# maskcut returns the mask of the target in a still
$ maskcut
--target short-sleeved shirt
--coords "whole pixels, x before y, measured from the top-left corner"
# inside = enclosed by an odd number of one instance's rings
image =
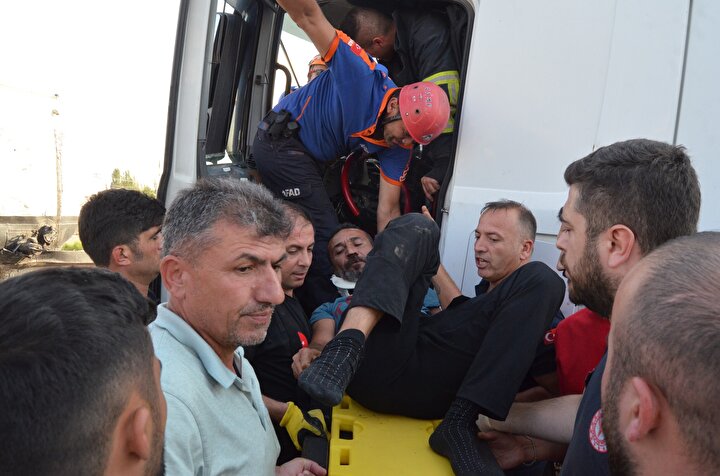
[[[254,475],[275,476],[275,464],[280,448],[267,410],[262,400],[259,384],[252,367],[243,357],[243,348],[238,348],[234,355],[235,373],[227,368],[212,349],[195,330],[180,317],[166,307],[165,303],[158,306],[158,317],[149,327],[156,355],[162,363],[161,386],[167,402],[167,417],[164,453],[167,474],[182,475],[250,474]]]
[[[588,309],[582,309],[562,321],[551,333],[556,351],[558,380],[561,395],[579,394],[583,392],[589,373],[595,368],[607,349],[607,339],[610,328],[610,320]]]
[[[603,414],[601,408],[601,380],[605,369],[607,354],[605,354],[590,377],[582,398],[576,417],[573,435],[563,463],[561,475],[566,476],[576,475],[589,476],[606,476],[610,474],[607,455],[607,445],[602,427]]]
[[[410,158],[410,150],[400,147],[389,147],[383,138],[372,137],[378,127],[378,122],[391,95],[397,87],[388,76],[387,69],[370,58],[361,47],[341,31],[337,31],[336,36],[324,58],[328,66],[328,70],[303,87],[280,100],[273,110],[277,112],[283,109],[289,111],[299,126],[299,139],[312,157],[319,161],[332,161],[362,146],[371,154],[376,152],[379,162],[382,176],[386,181],[398,185],[402,181]]]

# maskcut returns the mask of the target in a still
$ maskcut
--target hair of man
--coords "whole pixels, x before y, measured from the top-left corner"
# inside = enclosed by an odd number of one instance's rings
[[[115,425],[134,388],[151,406],[153,417],[159,420],[158,397],[153,371],[154,359],[153,346],[145,326],[154,316],[150,304],[133,285],[118,274],[101,268],[48,268],[9,279],[0,285],[0,407],[4,409],[0,413],[0,464],[4,474],[100,475],[105,472]],[[155,421],[155,428],[162,428],[160,421]]]
[[[292,202],[287,201],[283,201],[283,205],[285,209],[285,212],[290,220],[293,224],[294,227],[298,219],[301,219],[308,223],[312,225],[312,220],[308,212],[304,208],[297,204]]]
[[[270,191],[260,185],[231,178],[215,178],[199,179],[194,186],[181,191],[171,205],[167,213],[163,227],[163,257],[171,254],[192,262],[207,248],[216,245],[218,240],[213,231],[214,225],[222,220],[237,226],[250,229],[259,237],[276,237],[285,240],[292,230],[292,223],[285,212],[281,200],[275,198]]]
[[[345,33],[359,44],[363,48],[367,47],[374,37],[388,34],[392,28],[393,22],[393,18],[379,11],[370,8],[356,7],[348,12],[339,29]]]
[[[622,384],[630,378],[639,376],[660,389],[679,423],[678,427],[684,444],[682,449],[699,468],[714,472],[720,464],[720,451],[717,438],[710,437],[720,425],[720,411],[713,398],[720,393],[720,329],[718,316],[717,297],[720,292],[720,232],[705,232],[675,239],[659,247],[641,262],[643,272],[632,303],[627,308],[627,314],[614,331],[614,358],[608,387],[613,392],[620,392]]]
[[[165,212],[164,206],[157,200],[138,191],[125,189],[109,189],[93,194],[82,207],[78,219],[79,236],[84,250],[97,266],[109,267],[112,251],[115,246],[126,244],[137,254],[137,247],[138,235],[152,227],[161,225]]]
[[[371,244],[373,243],[373,238],[367,231],[363,230],[360,226],[350,222],[343,222],[333,231],[328,240],[328,247],[329,249],[329,244],[336,235],[343,230],[350,229],[355,229],[361,232],[367,237]]]
[[[535,217],[529,209],[522,204],[513,200],[503,199],[497,201],[487,202],[481,211],[481,217],[486,211],[511,210],[518,210],[518,221],[524,234],[521,238],[533,241],[535,241],[536,236],[537,224]]]
[[[646,254],[668,240],[695,232],[699,215],[701,197],[697,176],[684,147],[646,139],[634,139],[599,148],[587,156],[572,163],[566,169],[564,177],[567,184],[578,188],[577,211],[587,220],[587,236],[589,243],[593,242],[601,232],[616,224],[623,224],[630,228],[635,235],[642,253]]]

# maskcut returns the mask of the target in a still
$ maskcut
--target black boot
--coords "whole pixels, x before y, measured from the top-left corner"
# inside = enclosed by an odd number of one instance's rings
[[[324,405],[333,406],[338,404],[341,400],[347,387],[355,373],[361,360],[365,337],[363,333],[356,329],[348,329],[337,334],[325,347],[322,352],[298,378],[298,385],[310,396]]]
[[[434,451],[449,459],[455,475],[460,476],[493,475],[503,476],[504,473],[497,463],[488,445],[477,437],[478,430],[476,424],[479,411],[479,407],[471,401],[456,397],[442,422],[430,436],[429,443]]]

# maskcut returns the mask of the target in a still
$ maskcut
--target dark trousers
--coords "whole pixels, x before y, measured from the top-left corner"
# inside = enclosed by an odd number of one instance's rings
[[[329,237],[339,225],[337,216],[323,184],[323,165],[312,158],[299,140],[293,136],[271,139],[268,133],[262,130],[258,130],[252,150],[263,184],[280,198],[294,202],[304,208],[311,217],[315,231],[315,243],[313,260],[304,284],[295,293],[308,314],[318,306],[337,298],[337,291],[330,281],[333,269],[329,259],[327,248]]]
[[[361,364],[348,389],[348,394],[361,404],[376,411],[420,418],[442,418],[456,396],[473,401],[490,417],[504,418],[523,380],[527,375],[544,332],[562,301],[565,286],[557,274],[542,263],[528,263],[509,275],[492,291],[471,299],[459,297],[445,310],[430,318],[421,319],[420,309],[426,291],[439,263],[438,248],[439,232],[435,223],[418,214],[408,214],[395,219],[376,239],[373,251],[368,255],[366,267],[355,289],[350,307],[364,306],[380,310],[385,313],[367,340]]]

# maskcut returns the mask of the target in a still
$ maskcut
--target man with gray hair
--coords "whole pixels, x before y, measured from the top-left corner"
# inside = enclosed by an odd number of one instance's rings
[[[163,229],[165,235],[162,261],[160,267],[162,279],[169,296],[168,302],[158,306],[158,317],[150,328],[157,355],[163,365],[162,386],[168,405],[165,452],[167,473],[175,475],[220,474],[286,475],[305,474],[325,475],[325,470],[313,462],[299,458],[275,468],[279,445],[252,366],[244,359],[242,345],[260,344],[265,338],[274,307],[284,299],[278,269],[285,256],[284,240],[290,232],[291,224],[278,201],[264,187],[246,182],[218,178],[200,180],[193,187],[180,192],[168,211]]]
[[[703,475],[716,473],[720,464],[720,441],[717,437],[720,414],[716,401],[720,388],[720,320],[718,316],[717,296],[720,292],[720,232],[705,232],[673,240],[658,248],[639,263],[621,283],[614,302],[606,368],[602,381],[603,427],[607,441],[610,472],[614,475],[647,474],[664,474]]]

